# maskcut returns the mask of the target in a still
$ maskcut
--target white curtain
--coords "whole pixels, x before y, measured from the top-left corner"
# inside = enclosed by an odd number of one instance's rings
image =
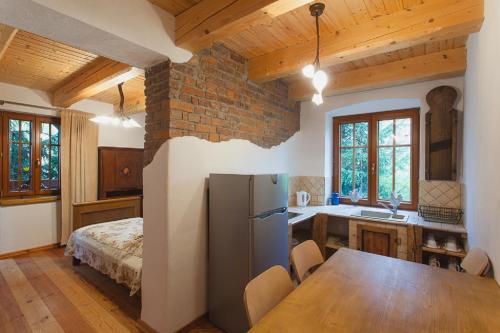
[[[65,245],[73,229],[73,214],[72,207],[73,203],[92,201],[97,200],[97,162],[98,154],[97,150],[98,140],[98,125],[88,120],[95,115],[71,110],[61,110],[61,203],[62,211],[61,218],[62,222],[61,233],[61,243]]]

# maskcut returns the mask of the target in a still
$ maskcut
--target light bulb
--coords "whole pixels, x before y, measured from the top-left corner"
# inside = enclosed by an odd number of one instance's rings
[[[321,93],[324,88],[325,88],[328,81],[328,78],[325,72],[321,70],[320,70],[315,73],[314,74],[312,81],[313,81],[313,85],[318,92],[319,93]]]
[[[323,99],[321,94],[319,93],[317,93],[313,95],[312,102],[316,104],[317,105],[319,105],[323,104]]]
[[[303,75],[307,77],[308,78],[313,78],[315,72],[315,68],[314,65],[310,64],[308,65],[306,65],[302,70]]]

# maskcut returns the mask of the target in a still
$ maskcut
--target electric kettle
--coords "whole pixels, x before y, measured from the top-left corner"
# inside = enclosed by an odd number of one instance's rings
[[[311,197],[312,196],[308,193],[304,191],[298,191],[300,192],[296,192],[297,202],[297,206],[300,207],[306,207],[310,201]]]

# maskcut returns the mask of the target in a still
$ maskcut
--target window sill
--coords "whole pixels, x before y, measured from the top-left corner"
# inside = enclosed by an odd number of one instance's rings
[[[26,205],[42,203],[54,202],[60,200],[60,196],[56,195],[50,196],[38,196],[19,198],[4,198],[0,199],[0,206],[9,206]]]

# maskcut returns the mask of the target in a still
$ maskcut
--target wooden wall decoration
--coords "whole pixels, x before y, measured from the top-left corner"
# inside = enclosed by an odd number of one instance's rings
[[[446,86],[441,86],[431,90],[427,95],[426,100],[431,109],[426,114],[426,132],[425,155],[426,161],[425,176],[426,180],[456,180],[457,174],[457,142],[458,112],[454,107],[457,97],[457,92],[454,87]]]
[[[104,199],[127,196],[134,195],[142,195],[143,187],[142,173],[143,171],[143,161],[144,149],[108,147],[99,147],[99,190],[98,197],[100,200]]]

